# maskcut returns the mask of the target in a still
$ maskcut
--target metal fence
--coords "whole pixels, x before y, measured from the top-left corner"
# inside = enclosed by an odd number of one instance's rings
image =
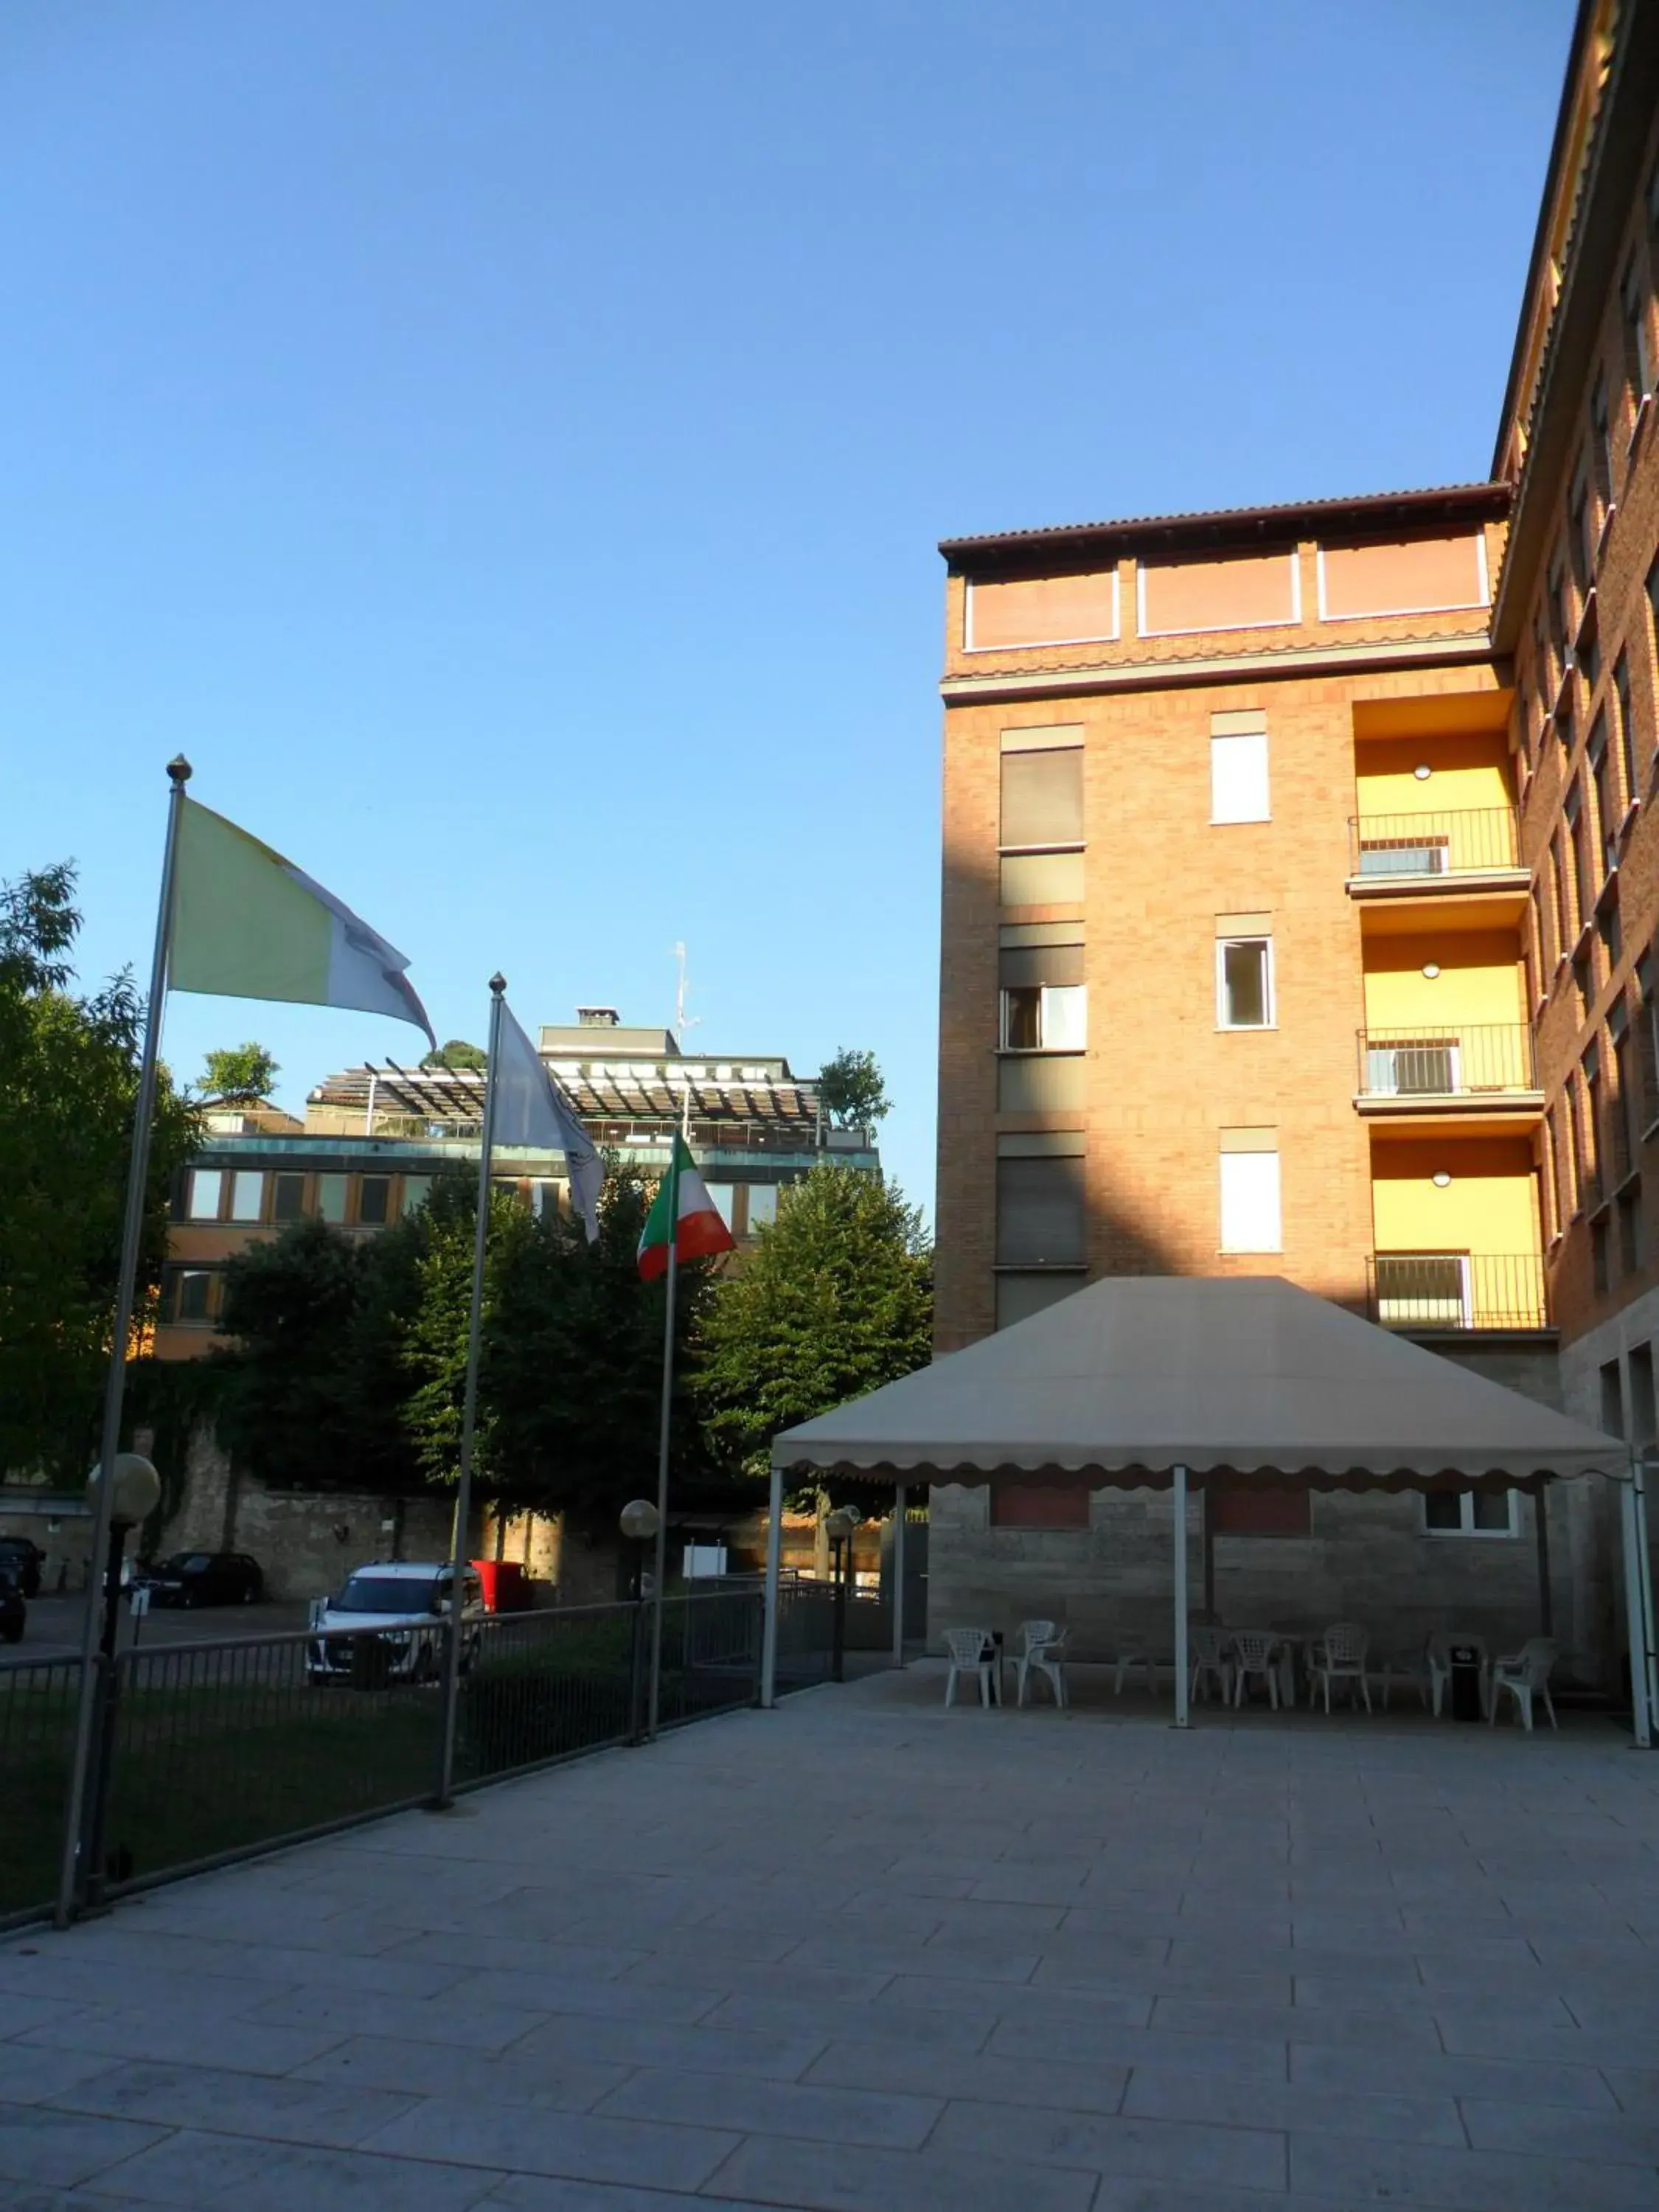
[[[1389,1030],[1366,1029],[1358,1032],[1359,1091],[1367,1097],[1398,1097],[1529,1092],[1536,1087],[1532,1031],[1522,1024],[1401,1024]]]
[[[1541,1329],[1550,1325],[1543,1260],[1536,1255],[1496,1255],[1442,1251],[1438,1253],[1377,1253],[1368,1266],[1370,1316],[1386,1327],[1419,1330],[1462,1329]]]
[[[1350,869],[1354,878],[1378,880],[1403,877],[1444,877],[1516,869],[1520,866],[1516,810],[1505,807],[1362,816],[1350,818]]]
[[[100,1741],[108,1746],[103,1789],[94,1788],[84,1856],[88,1895],[106,1897],[386,1813],[434,1802],[442,1729],[441,1671],[409,1632],[366,1629],[321,1637],[313,1631],[126,1649],[108,1671]],[[463,1789],[643,1735],[646,1722],[652,1608],[629,1603],[485,1618],[465,1651],[457,1722],[456,1785]],[[0,1665],[0,1923],[41,1915],[56,1897],[81,1671],[79,1659]],[[760,1691],[764,1596],[754,1585],[670,1595],[664,1607],[659,1726],[668,1729],[757,1702]],[[829,1593],[780,1589],[778,1694],[829,1679],[833,1613]]]

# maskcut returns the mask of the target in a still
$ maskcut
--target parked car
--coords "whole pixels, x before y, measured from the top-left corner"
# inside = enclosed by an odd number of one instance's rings
[[[161,1564],[142,1566],[127,1583],[129,1595],[141,1588],[149,1590],[150,1606],[189,1607],[258,1602],[264,1592],[263,1571],[249,1555],[224,1553],[188,1552],[176,1554]]]
[[[390,1680],[423,1682],[439,1678],[444,1663],[452,1586],[450,1563],[370,1562],[353,1571],[337,1594],[320,1605],[313,1625],[316,1632],[307,1648],[307,1674],[315,1684],[377,1676]],[[468,1667],[477,1653],[484,1611],[481,1578],[474,1568],[465,1569],[462,1603],[462,1664]],[[373,1645],[373,1664],[358,1646]]]
[[[0,1535],[0,1577],[9,1576],[16,1583],[24,1599],[38,1596],[40,1592],[44,1555],[40,1548],[28,1537],[15,1535]]]
[[[4,1565],[0,1565],[0,1641],[13,1645],[21,1641],[27,1621],[27,1608],[23,1591],[20,1583]]]

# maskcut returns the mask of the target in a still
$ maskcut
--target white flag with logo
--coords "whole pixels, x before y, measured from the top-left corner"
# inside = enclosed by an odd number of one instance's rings
[[[603,1162],[574,1109],[503,1001],[496,1067],[492,1071],[495,1091],[494,1143],[559,1151],[564,1154],[569,1176],[572,1206],[582,1218],[590,1244],[599,1235],[598,1203],[604,1180]]]

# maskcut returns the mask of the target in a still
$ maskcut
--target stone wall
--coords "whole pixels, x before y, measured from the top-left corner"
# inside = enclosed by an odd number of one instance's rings
[[[1310,1537],[1216,1536],[1214,1545],[1215,1611],[1234,1626],[1358,1620],[1370,1630],[1374,1655],[1418,1645],[1431,1629],[1476,1632],[1498,1650],[1512,1650],[1540,1628],[1534,1501],[1522,1496],[1513,1537],[1428,1536],[1416,1494],[1328,1492],[1313,1496]],[[1011,1633],[1027,1618],[1054,1619],[1070,1626],[1073,1655],[1082,1660],[1110,1658],[1122,1645],[1139,1644],[1168,1659],[1172,1651],[1172,1500],[1169,1492],[1103,1490],[1091,1494],[1088,1529],[991,1528],[988,1491],[943,1485],[932,1491],[927,1632],[936,1650],[945,1626],[978,1625]],[[1564,1677],[1600,1683],[1610,1663],[1605,1608],[1583,1583],[1584,1565],[1571,1530],[1588,1484],[1553,1486],[1548,1504],[1553,1599]],[[1202,1502],[1195,1493],[1188,1504],[1188,1575],[1192,1606],[1202,1604]]]

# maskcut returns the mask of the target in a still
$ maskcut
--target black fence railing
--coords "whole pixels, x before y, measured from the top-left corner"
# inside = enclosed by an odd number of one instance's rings
[[[1386,1327],[1411,1330],[1541,1329],[1550,1325],[1543,1260],[1537,1255],[1498,1255],[1444,1251],[1376,1253],[1367,1261],[1370,1317]]]
[[[1381,882],[1397,878],[1446,878],[1519,868],[1520,861],[1515,809],[1504,807],[1415,813],[1363,815],[1350,818],[1350,873],[1354,878]]]
[[[112,1700],[100,1739],[110,1747],[87,1883],[106,1896],[434,1799],[444,1709],[440,1668],[412,1662],[405,1632],[367,1629],[319,1636],[313,1630],[123,1650],[106,1678]],[[457,1714],[456,1786],[465,1789],[594,1749],[639,1740],[647,1724],[652,1608],[628,1603],[486,1618],[466,1655]],[[57,1892],[81,1671],[79,1659],[0,1664],[0,1923],[46,1911]],[[760,1694],[764,1601],[757,1583],[669,1595],[664,1607],[659,1727],[671,1728],[756,1703]],[[778,1694],[830,1678],[834,1611],[830,1594],[787,1583],[780,1589]]]
[[[1401,1024],[1387,1029],[1370,1028],[1358,1031],[1358,1087],[1363,1095],[1372,1097],[1445,1097],[1527,1092],[1537,1088],[1532,1031],[1523,1024],[1443,1025]]]

